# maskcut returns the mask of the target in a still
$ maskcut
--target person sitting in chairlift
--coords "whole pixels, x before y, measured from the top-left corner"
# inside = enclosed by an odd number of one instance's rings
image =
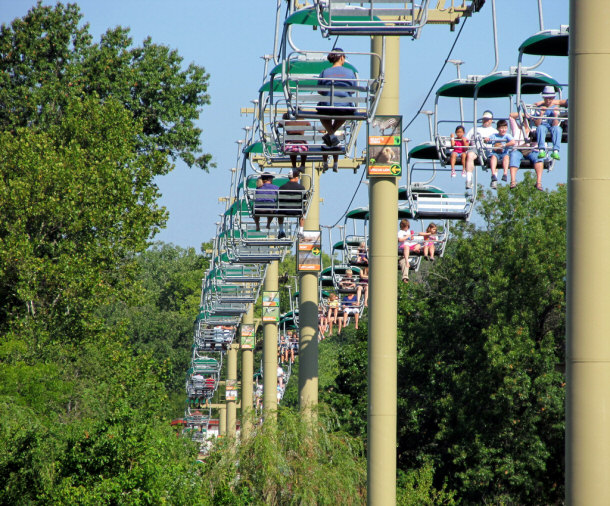
[[[337,118],[324,118],[319,120],[327,131],[322,138],[325,145],[322,149],[334,150],[341,143],[335,134],[345,122],[340,116],[354,113],[354,103],[346,101],[335,102],[335,98],[346,98],[353,95],[353,91],[342,90],[339,88],[356,86],[356,74],[349,68],[344,67],[346,57],[342,48],[334,48],[327,57],[332,66],[323,70],[319,76],[318,85],[331,87],[332,91],[321,90],[319,95],[328,96],[332,95],[331,102],[319,102],[317,110],[320,114],[338,116]],[[338,172],[338,155],[333,153],[333,171]],[[328,170],[328,155],[323,155],[323,171]]]

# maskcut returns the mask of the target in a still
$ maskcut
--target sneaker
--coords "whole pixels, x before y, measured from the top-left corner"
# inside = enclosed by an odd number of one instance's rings
[[[462,177],[466,178],[464,177],[466,177],[466,172],[464,168],[461,173]]]
[[[457,171],[453,170],[451,172],[451,177],[454,178],[456,177],[456,172]]]
[[[559,161],[560,159],[559,151],[555,150],[551,153],[550,157],[555,160]]]
[[[474,184],[470,181],[467,181],[466,184],[465,188],[468,189],[472,189],[473,185]]]
[[[285,231],[281,230],[283,231],[279,231],[278,235],[278,239],[281,239],[279,240],[286,238],[286,234]]]
[[[497,178],[494,176],[492,176],[490,186],[493,189],[497,189]]]
[[[546,158],[547,154],[545,150],[540,150],[538,154],[538,159],[541,159]]]
[[[331,135],[330,137],[329,135],[330,144],[328,145],[335,147],[339,145],[340,143],[340,141],[336,135]]]
[[[326,161],[324,161],[322,167],[323,172],[325,172],[329,169],[328,162]]]
[[[327,133],[322,136],[322,140],[328,147],[332,146],[330,134]]]
[[[503,182],[507,182],[507,176],[508,175],[504,174],[501,179]]]
[[[338,165],[335,163],[332,168],[333,172],[337,173],[338,171]]]

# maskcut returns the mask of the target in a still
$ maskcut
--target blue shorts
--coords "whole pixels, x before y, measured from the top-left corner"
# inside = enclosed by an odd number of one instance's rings
[[[530,160],[532,164],[537,163],[541,161],[538,157],[538,151],[533,151],[535,150],[530,151],[527,155],[523,155],[523,151],[516,149],[511,152],[510,157],[510,167],[520,167],[521,160],[525,157],[526,159]]]

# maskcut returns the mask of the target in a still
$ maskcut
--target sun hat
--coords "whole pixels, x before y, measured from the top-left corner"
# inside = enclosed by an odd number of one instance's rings
[[[550,97],[554,98],[556,94],[555,90],[553,86],[545,86],[541,94],[543,98],[544,97]]]

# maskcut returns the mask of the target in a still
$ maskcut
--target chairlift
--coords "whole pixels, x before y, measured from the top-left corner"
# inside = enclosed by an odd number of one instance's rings
[[[285,55],[281,65],[272,70],[271,83],[280,76],[282,81],[283,94],[290,117],[296,118],[325,119],[337,118],[336,109],[341,109],[341,119],[348,121],[370,121],[375,115],[383,87],[383,54],[355,52],[342,52],[348,57],[364,56],[368,59],[376,59],[382,70],[376,78],[359,78],[357,69],[350,63],[345,63],[344,67],[353,71],[355,77],[349,80],[352,84],[346,84],[346,77],[325,77],[322,83],[319,77],[322,72],[333,65],[327,60],[328,51],[294,51]],[[281,68],[281,74],[277,73]]]
[[[243,153],[251,158],[257,155],[264,155],[266,162],[274,167],[281,167],[292,168],[292,157],[296,158],[297,167],[301,165],[302,156],[306,156],[306,163],[323,161],[325,156],[339,155],[344,156],[353,156],[355,144],[359,130],[359,123],[354,121],[347,121],[336,134],[341,143],[329,149],[322,138],[326,131],[319,118],[299,119],[291,117],[286,99],[283,96],[283,85],[279,76],[263,84],[259,91],[259,118],[258,141],[246,147]]]
[[[569,26],[563,25],[558,29],[542,30],[529,37],[523,42],[519,48],[519,52],[517,68],[517,106],[520,112],[524,112],[531,116],[536,116],[541,112],[539,108],[532,104],[527,104],[522,101],[520,90],[520,84],[522,77],[529,69],[523,66],[523,55],[554,56],[567,57],[569,48]],[[566,143],[568,139],[568,110],[567,101],[565,106],[559,105],[554,108],[559,112],[558,116],[562,130],[562,137],[561,142]],[[554,86],[556,90],[560,92],[560,101],[561,103],[563,89],[563,85],[558,88]],[[550,141],[550,133],[545,141]]]
[[[508,71],[497,72],[487,76],[480,81],[475,88],[474,99],[474,114],[477,118],[477,103],[480,98],[509,98],[509,115],[513,109],[513,105],[516,105],[517,112],[523,114],[524,107],[513,103],[517,94],[521,96],[525,95],[540,94],[546,86],[551,86],[556,89],[561,89],[561,85],[550,76],[542,72],[530,71],[520,73],[514,68]],[[535,127],[523,119],[516,137],[530,141],[535,140]],[[478,135],[475,139],[475,145],[478,157],[486,169],[488,160],[488,153],[491,147],[485,144]],[[546,170],[551,171],[554,165],[554,159],[545,157],[542,161]],[[520,169],[532,168],[532,163],[524,157],[521,162]],[[528,144],[524,146],[518,146],[513,149],[531,150],[532,146]],[[501,115],[494,119],[502,119]],[[509,119],[508,115],[503,119]]]
[[[317,22],[324,37],[332,35],[366,35],[409,36],[415,39],[419,37],[422,28],[427,24],[448,24],[453,29],[461,17],[469,16],[478,11],[484,5],[484,0],[462,0],[461,5],[455,4],[453,0],[443,0],[436,2],[436,7],[430,7],[430,0],[411,1],[397,0],[374,0],[362,1],[326,0],[314,0],[314,7],[317,17]],[[312,15],[306,9],[293,14],[308,18]]]

